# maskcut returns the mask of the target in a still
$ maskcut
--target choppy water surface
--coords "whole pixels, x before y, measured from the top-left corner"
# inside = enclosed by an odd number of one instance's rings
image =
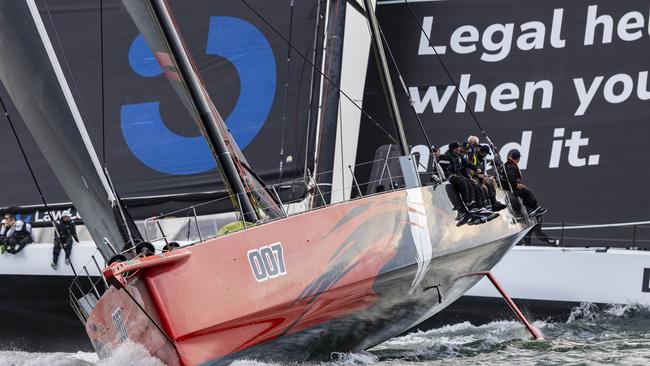
[[[509,321],[496,321],[480,326],[475,326],[467,322],[411,334],[390,340],[364,354],[334,354],[331,362],[312,364],[308,366],[376,365],[380,366],[405,365],[511,364],[522,365],[556,365],[560,364],[589,365],[639,365],[650,364],[650,308],[637,306],[614,306],[603,310],[587,304],[574,309],[567,322],[551,322],[537,321],[533,324],[545,335],[545,340],[534,341],[520,323]],[[50,366],[119,366],[128,365],[157,366],[161,364],[158,360],[150,357],[142,347],[132,344],[125,344],[109,359],[99,360],[95,354],[85,353],[46,353],[0,352],[0,365],[31,366],[45,365]],[[270,365],[252,360],[236,362],[237,366],[255,366]]]

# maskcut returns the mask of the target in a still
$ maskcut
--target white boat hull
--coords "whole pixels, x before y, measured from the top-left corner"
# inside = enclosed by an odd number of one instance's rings
[[[598,252],[596,248],[559,248],[551,247],[517,246],[511,250],[492,271],[512,298],[526,300],[540,300],[577,303],[587,302],[606,304],[640,304],[650,306],[650,289],[647,282],[650,275],[650,251],[610,249],[606,252]],[[465,296],[499,297],[498,293],[486,279],[482,279]]]

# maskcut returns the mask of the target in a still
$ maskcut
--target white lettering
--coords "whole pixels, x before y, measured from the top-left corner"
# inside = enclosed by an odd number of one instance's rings
[[[593,5],[588,7],[587,19],[585,32],[584,45],[593,45],[595,36],[596,28],[598,25],[602,25],[603,30],[602,41],[603,44],[611,43],[612,39],[613,25],[613,20],[611,16],[607,15],[602,15],[597,17],[598,5]]]
[[[605,100],[613,104],[617,104],[622,102],[628,99],[632,92],[633,88],[633,80],[629,75],[625,74],[616,74],[608,79],[605,84],[603,91]],[[622,89],[620,93],[616,94],[615,88],[618,83],[622,83]]]
[[[520,26],[522,33],[517,40],[517,47],[522,50],[527,51],[534,49],[543,49],[544,45],[545,33],[545,27],[543,23],[538,21],[534,21],[525,23]],[[524,33],[530,30],[533,31],[529,33]]]
[[[441,98],[438,94],[438,88],[435,86],[430,86],[424,96],[421,99],[418,87],[409,87],[409,92],[415,109],[418,114],[422,114],[426,109],[428,105],[431,105],[433,113],[442,113],[454,92],[455,88],[454,86],[447,86]]]
[[[418,55],[433,55],[437,53],[440,54],[446,54],[446,46],[438,46],[432,47],[429,41],[431,37],[433,22],[433,16],[428,16],[423,18],[422,26],[424,31],[420,35],[420,40],[418,50]]]
[[[452,34],[450,41],[450,46],[453,51],[459,54],[468,54],[476,51],[476,47],[475,43],[479,40],[479,32],[477,28],[473,26],[469,25],[465,25],[456,29]],[[472,44],[464,45],[464,43],[469,43],[467,42],[472,42]]]
[[[593,98],[604,78],[602,75],[595,77],[588,90],[585,88],[585,84],[583,78],[577,78],[573,80],[580,103],[580,104],[574,115],[577,116],[582,116],[585,112],[589,106]]]
[[[555,48],[563,48],[565,45],[565,40],[561,39],[561,33],[563,14],[563,9],[554,9],[553,19],[551,29],[551,36],[550,41],[551,45]]]
[[[641,30],[644,26],[644,19],[642,13],[634,11],[627,13],[620,19],[617,28],[618,37],[625,41],[632,41],[640,39],[642,36],[642,32]],[[629,31],[636,29],[636,31],[631,32]]]
[[[511,83],[504,83],[497,86],[493,91],[491,95],[490,101],[493,108],[498,111],[509,111],[513,110],[517,108],[517,104],[515,100],[519,99],[519,89],[515,84]],[[503,101],[507,101],[510,100],[511,102],[507,103],[503,103]]]
[[[522,108],[524,110],[531,110],[533,106],[535,92],[538,90],[542,90],[542,97],[541,108],[546,109],[551,107],[553,94],[553,84],[548,80],[542,80],[538,82],[526,82],[525,86],[523,103]]]
[[[506,24],[493,24],[487,27],[483,34],[482,41],[484,48],[488,51],[497,52],[492,54],[484,52],[481,57],[481,60],[489,62],[495,62],[503,60],[510,52],[513,34],[514,24],[510,23]],[[496,34],[497,36],[498,41],[494,40]]]
[[[650,98],[650,91],[648,91],[647,87],[648,75],[648,71],[643,71],[639,73],[637,89],[637,95],[640,100],[649,100]]]
[[[549,168],[558,168],[561,156],[561,151],[563,144],[563,140],[554,140],[552,144],[552,149],[551,156],[549,164]],[[564,138],[565,129],[563,128],[554,128],[554,138]]]
[[[589,138],[581,138],[581,131],[573,131],[570,139],[565,141],[565,147],[569,147],[568,161],[570,165],[576,167],[580,167],[586,165],[586,158],[578,158],[579,148],[582,146],[586,146],[589,142]]]
[[[471,75],[467,74],[462,74],[459,85],[459,92],[463,95],[466,100],[468,100],[470,94],[475,94],[476,96],[475,106],[473,110],[476,112],[482,112],[484,111],[486,96],[486,88],[481,84],[469,85],[470,81]],[[456,110],[457,113],[465,112],[465,103],[460,97],[457,99]]]

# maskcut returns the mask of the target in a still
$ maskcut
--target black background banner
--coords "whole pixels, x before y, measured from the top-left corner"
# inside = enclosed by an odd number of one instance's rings
[[[650,219],[647,154],[650,137],[650,86],[648,82],[650,48],[649,3],[645,1],[612,2],[608,1],[453,1],[412,2],[419,22],[429,23],[432,44],[447,47],[440,55],[456,83],[460,83],[468,97],[468,107],[476,110],[477,117],[498,147],[519,148],[527,161],[523,173],[524,181],[536,194],[542,205],[550,209],[545,222],[595,224],[643,221]],[[434,144],[442,145],[476,135],[486,142],[454,90],[452,84],[425,40],[421,40],[421,30],[404,3],[388,1],[378,7],[379,20],[406,82],[427,132]],[[371,160],[377,148],[389,140],[365,119],[362,124],[358,149],[358,162]],[[373,116],[386,116],[385,102],[371,60],[363,106]],[[407,137],[411,146],[425,143],[406,95],[402,93],[398,96],[406,127]],[[385,127],[394,130],[389,120],[384,118]],[[481,93],[468,93],[467,86],[472,90],[484,89]],[[623,234],[632,237],[631,227]],[[445,105],[445,91],[450,93]]]
[[[223,187],[213,161],[198,130],[138,35],[138,31],[119,0],[88,1],[48,0],[37,3],[96,148],[106,164],[119,193],[123,198],[217,191]],[[312,68],[293,51],[289,70],[286,63],[288,45],[238,0],[197,1],[169,1],[184,38],[201,72],[210,94],[252,166],[267,183],[303,176],[310,87]],[[3,151],[2,173],[0,177],[0,207],[40,204],[40,200],[6,121],[1,120],[0,141]],[[10,112],[48,202],[64,202],[68,200],[16,112],[10,105]],[[294,2],[292,42],[303,54],[312,55],[318,1]],[[291,12],[288,1],[251,1],[252,5],[288,39]],[[142,214],[151,215],[161,212],[159,207]],[[288,82],[289,86],[284,109],[285,96],[284,86]],[[280,161],[284,169],[280,177]]]

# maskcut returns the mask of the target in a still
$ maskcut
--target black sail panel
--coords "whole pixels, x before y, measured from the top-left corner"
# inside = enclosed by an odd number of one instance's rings
[[[217,167],[197,127],[164,75],[153,54],[120,0],[47,1],[36,0],[47,29],[53,38],[55,29],[58,40],[51,39],[59,56],[65,55],[67,64],[64,68],[93,141],[117,191],[135,219],[142,219],[226,196]],[[312,85],[317,95],[319,82],[308,63],[292,50],[290,66],[286,68],[288,45],[238,0],[208,2],[169,0],[189,50],[195,60],[209,93],[250,166],[267,184],[302,178],[308,168],[312,171],[314,136],[308,133],[314,130],[316,113],[309,114],[309,110],[317,108],[318,96],[308,93]],[[16,184],[29,181],[30,177],[13,136],[7,132],[6,122],[0,121],[0,143],[3,147],[3,163],[0,178],[0,208],[21,207],[16,212],[34,225],[49,225],[34,184]],[[70,202],[12,104],[8,105],[11,115],[49,205],[61,209]],[[313,56],[316,26],[321,25],[325,7],[318,8],[319,0],[305,0],[294,3],[292,43],[319,66],[322,47],[317,47]],[[289,29],[289,2],[256,2],[256,8],[287,37]],[[300,198],[304,192],[304,184],[277,186],[283,202]],[[200,205],[199,215],[233,210],[230,203],[224,199],[222,204]],[[290,85],[286,94],[281,90],[286,82]]]
[[[120,232],[120,224],[114,216],[115,197],[101,168],[100,163],[46,31],[35,4],[33,0],[23,1],[0,1],[0,80],[35,141],[64,190],[84,219],[92,237],[105,258],[112,255],[123,247],[125,240]]]
[[[277,217],[282,216],[282,211],[275,197],[266,190],[263,183],[252,171],[246,159],[228,130],[223,119],[217,110],[212,101],[191,55],[188,51],[183,41],[167,4],[163,0],[158,11],[148,1],[140,0],[122,0],[124,5],[138,28],[149,45],[154,55],[164,72],[165,77],[171,84],[206,140],[211,141],[211,147],[219,163],[219,167],[227,187],[232,193],[237,193],[235,188],[238,184],[242,184],[256,210],[261,207],[265,209],[267,214]],[[249,214],[246,203],[243,196],[240,200],[233,200],[233,206],[241,206],[245,216]],[[164,30],[161,23],[166,15],[170,18],[172,26],[170,30]],[[232,159],[236,175],[221,165],[226,164]],[[215,138],[223,140],[225,151],[218,151],[220,143]],[[175,44],[170,44],[175,41],[167,38],[179,37]],[[177,49],[173,46],[179,43],[181,48]],[[197,80],[199,84],[192,84],[192,80]],[[162,10],[165,14],[156,14]],[[218,131],[211,131],[212,126]],[[184,64],[182,58],[187,59]],[[188,62],[190,67],[186,69]]]

